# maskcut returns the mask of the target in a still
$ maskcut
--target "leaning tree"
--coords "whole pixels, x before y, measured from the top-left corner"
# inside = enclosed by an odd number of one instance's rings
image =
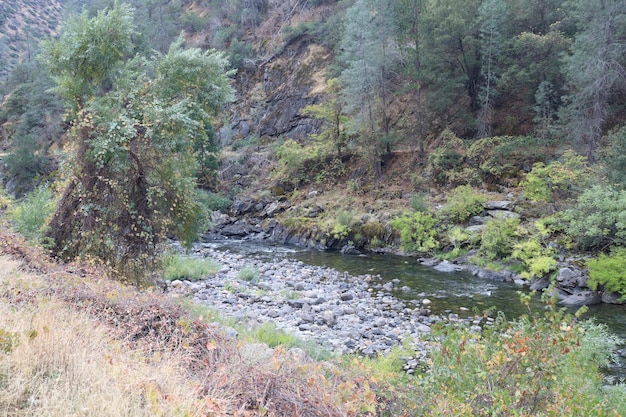
[[[59,39],[44,42],[42,57],[56,82],[56,89],[66,101],[71,127],[64,192],[51,222],[48,234],[55,254],[63,258],[88,257],[105,262],[120,276],[136,281],[144,278],[157,263],[159,247],[168,235],[189,242],[195,235],[202,210],[196,200],[196,173],[200,162],[216,150],[211,125],[221,107],[233,98],[226,58],[220,52],[185,49],[183,35],[169,47],[167,54],[147,57],[134,55],[132,9],[124,4],[102,12],[92,18],[83,14],[69,21]]]

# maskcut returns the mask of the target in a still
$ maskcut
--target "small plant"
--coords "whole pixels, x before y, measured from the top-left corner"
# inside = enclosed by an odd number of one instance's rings
[[[595,290],[601,285],[605,290],[621,294],[623,298],[626,297],[626,248],[614,248],[610,255],[602,254],[597,257],[587,261],[587,266],[589,270],[589,278],[586,283],[591,289]]]
[[[511,256],[521,261],[526,268],[521,274],[522,277],[527,279],[543,277],[556,269],[557,263],[554,257],[556,250],[551,247],[546,247],[542,246],[538,238],[534,237],[514,245],[514,249]]]
[[[415,211],[420,212],[424,212],[428,211],[428,205],[425,198],[424,194],[413,194],[410,198],[410,202],[411,208]]]
[[[517,237],[519,232],[520,220],[515,218],[494,218],[486,223],[482,233],[481,244],[478,252],[491,260],[502,259],[506,259],[512,254],[514,247],[517,242]]]
[[[168,281],[182,279],[192,281],[200,280],[216,273],[219,269],[219,265],[214,261],[210,259],[186,256],[179,254],[169,254],[164,257],[163,262],[164,269],[163,274],[163,278]]]
[[[53,212],[55,208],[55,197],[53,192],[47,187],[41,187],[28,195],[19,203],[15,204],[13,208],[9,210],[9,217],[12,222],[14,230],[24,236],[28,241],[35,242],[42,242],[45,231],[46,223]]]
[[[430,213],[417,212],[410,214],[406,214],[393,220],[391,224],[393,228],[400,232],[401,245],[404,251],[411,252],[426,253],[431,251],[439,246],[438,233],[435,227],[437,221]]]
[[[483,211],[483,205],[487,198],[483,195],[475,192],[471,186],[467,185],[463,185],[452,190],[449,194],[447,203],[441,211],[441,214],[446,217],[452,222],[457,223],[465,222],[472,216],[479,214]]]
[[[249,266],[245,266],[241,269],[240,269],[237,275],[238,279],[244,281],[252,282],[253,281],[257,281],[259,277],[259,271],[255,267]]]

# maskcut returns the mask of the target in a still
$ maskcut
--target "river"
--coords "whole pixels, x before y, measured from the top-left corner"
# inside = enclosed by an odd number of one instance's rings
[[[482,312],[491,308],[504,313],[510,320],[528,312],[527,308],[519,301],[519,292],[528,293],[528,289],[511,282],[500,282],[488,281],[463,272],[451,273],[443,273],[421,265],[413,258],[390,255],[372,254],[357,256],[348,256],[335,252],[324,252],[246,241],[230,240],[210,243],[216,248],[267,259],[285,258],[299,260],[310,265],[325,266],[354,275],[371,274],[380,276],[380,282],[372,282],[372,285],[382,285],[389,281],[395,280],[393,295],[404,300],[429,298],[431,302],[430,307],[434,314],[443,314],[454,313],[460,316],[473,316],[476,310]],[[591,306],[584,316],[605,324],[611,332],[626,340],[626,306],[602,304],[595,306]],[[539,311],[544,306],[538,295],[530,307]],[[626,375],[623,361],[614,372],[622,377]]]

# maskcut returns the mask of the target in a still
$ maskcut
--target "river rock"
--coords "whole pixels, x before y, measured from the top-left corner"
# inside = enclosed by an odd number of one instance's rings
[[[565,288],[569,288],[584,287],[586,280],[580,270],[576,270],[568,267],[563,268],[559,269],[556,281],[558,285]]]
[[[530,288],[531,291],[541,291],[549,287],[550,285],[550,279],[547,275],[543,277],[535,280],[531,283]]]
[[[560,303],[566,306],[574,307],[586,305],[593,305],[598,304],[602,302],[602,296],[600,292],[596,291],[581,291],[581,292],[573,294],[564,298]]]
[[[501,210],[510,211],[514,209],[514,203],[511,201],[504,200],[506,201],[488,201],[483,204],[483,207],[488,210]]]
[[[517,213],[511,211],[503,210],[488,210],[487,214],[493,218],[508,219],[514,218],[518,220],[521,216]]]
[[[621,305],[626,304],[626,297],[625,297],[618,293],[605,291],[602,295],[602,301],[603,303],[612,304],[616,304]]]
[[[434,269],[440,272],[448,272],[446,273],[462,271],[462,268],[460,266],[453,264],[446,260],[445,260],[438,264],[438,265],[434,266]]]

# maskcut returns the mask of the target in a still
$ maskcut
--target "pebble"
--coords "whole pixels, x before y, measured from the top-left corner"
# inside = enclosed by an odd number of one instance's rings
[[[432,316],[428,307],[432,302],[425,298],[419,303],[399,300],[388,293],[399,281],[383,285],[384,293],[379,294],[371,288],[374,277],[370,275],[355,276],[326,267],[310,266],[301,262],[287,259],[268,261],[207,247],[200,247],[196,249],[196,256],[212,258],[222,266],[217,273],[197,282],[179,280],[169,283],[168,291],[178,294],[190,295],[194,302],[217,309],[222,316],[258,323],[271,322],[278,328],[306,340],[311,340],[339,354],[355,354],[369,356],[389,353],[392,347],[408,341],[416,354],[405,361],[404,370],[411,374],[425,358],[431,343],[423,337],[431,331],[431,325],[444,318]],[[240,280],[238,274],[241,269],[253,265],[259,272],[258,282],[251,283]],[[459,320],[458,315],[450,313],[445,319],[453,321]]]

